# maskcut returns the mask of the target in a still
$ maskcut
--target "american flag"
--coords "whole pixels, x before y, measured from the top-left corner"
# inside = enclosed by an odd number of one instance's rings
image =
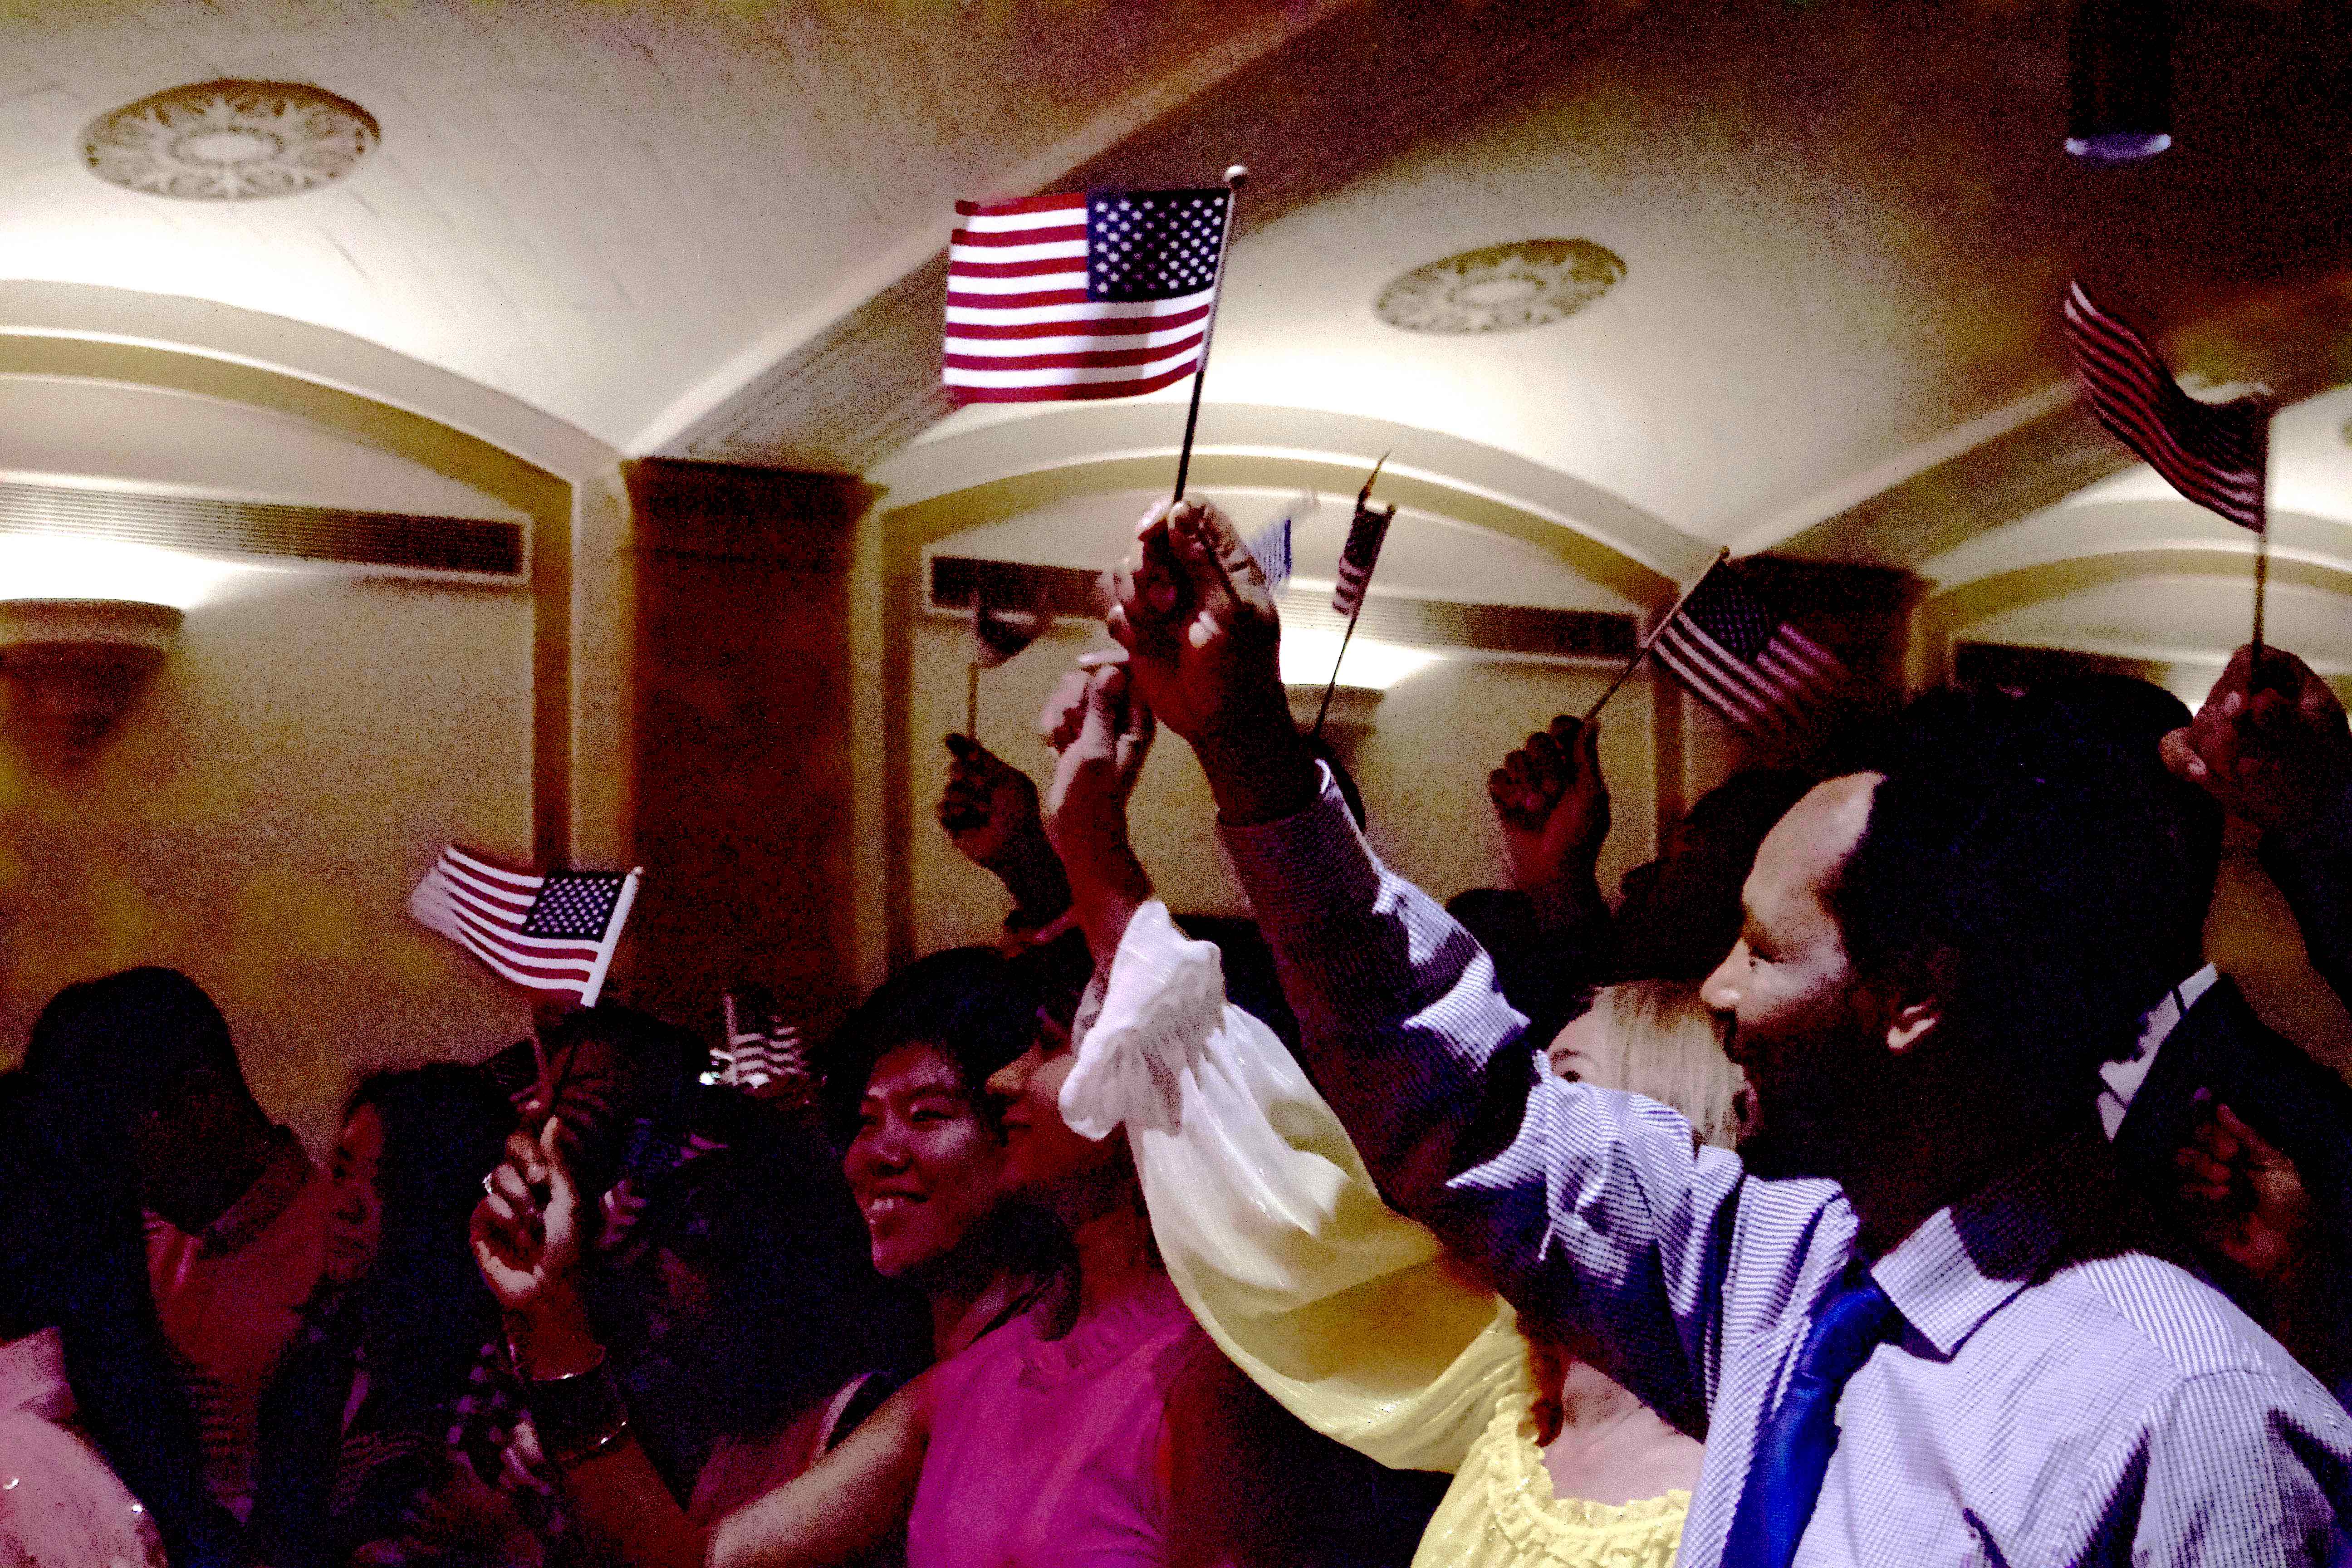
[[[1175,383],[1199,368],[1213,316],[1231,199],[1227,189],[1066,193],[992,204],[958,203],[961,223],[950,239],[942,381],[964,403],[1103,398],[1144,394]]]
[[[640,873],[562,872],[543,876],[509,870],[450,846],[412,892],[408,910],[419,922],[457,942],[506,979],[532,990],[575,994],[582,1006],[594,1005],[635,898]]]
[[[2182,392],[2160,357],[2135,330],[2095,306],[2078,282],[2073,283],[2063,308],[2068,342],[2078,374],[2099,420],[2185,498],[2256,532],[2265,529],[2265,478],[2269,404],[2258,395],[2219,405],[2201,403]]]
[[[1852,674],[1833,654],[1782,619],[1723,562],[1716,563],[1677,607],[1653,642],[1653,651],[1691,690],[1742,731],[1793,742],[1816,732],[1824,720],[1843,706]]]
[[[1296,521],[1314,514],[1319,508],[1319,498],[1311,491],[1303,491],[1292,499],[1271,522],[1246,542],[1246,549],[1258,565],[1271,593],[1279,595],[1290,581],[1294,568],[1293,537]]]
[[[814,1079],[800,1031],[757,1000],[740,1001],[733,992],[721,996],[725,1045],[711,1047],[709,1069],[701,1077],[704,1084],[742,1088],[762,1097],[772,1081],[787,1089],[813,1089]]]
[[[1390,525],[1395,516],[1395,508],[1377,509],[1360,498],[1338,567],[1332,608],[1339,616],[1352,618],[1361,606]]]

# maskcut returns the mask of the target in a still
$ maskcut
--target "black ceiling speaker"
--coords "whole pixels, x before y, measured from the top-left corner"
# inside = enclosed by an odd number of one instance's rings
[[[2151,157],[2171,147],[2172,22],[2167,0],[2083,0],[2076,12],[2070,39],[2070,113],[2065,147],[2069,153],[2099,163],[2124,163]]]

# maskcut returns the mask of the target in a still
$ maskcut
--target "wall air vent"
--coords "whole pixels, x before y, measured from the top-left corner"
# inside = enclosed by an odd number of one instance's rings
[[[58,533],[218,556],[239,556],[276,562],[305,562],[391,574],[456,576],[487,584],[520,586],[529,575],[528,543],[524,524],[504,521],[412,515],[0,480],[0,531]]]
[[[1357,635],[1404,646],[1510,658],[1626,660],[1638,646],[1636,618],[1629,614],[1458,603],[1385,593],[1376,588],[1368,595]],[[976,591],[1005,607],[1045,609],[1059,616],[1092,617],[1099,614],[1096,574],[1074,568],[939,555],[929,561],[929,605],[936,612],[968,615]],[[1339,629],[1345,621],[1331,611],[1329,584],[1312,584],[1296,580],[1279,601],[1284,624],[1302,629]]]

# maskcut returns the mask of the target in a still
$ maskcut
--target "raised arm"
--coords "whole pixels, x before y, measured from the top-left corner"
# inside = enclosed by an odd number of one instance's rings
[[[551,1125],[540,1143],[517,1133],[472,1219],[472,1243],[478,1265],[500,1304],[542,1447],[562,1471],[576,1515],[615,1560],[635,1568],[701,1568],[706,1561],[736,1568],[812,1568],[847,1562],[887,1539],[905,1521],[924,1453],[923,1381],[905,1388],[808,1471],[704,1531],[690,1521],[636,1441],[588,1321],[579,1289],[581,1200],[553,1142]]]
[[[1007,928],[1018,931],[1034,931],[1054,921],[1069,907],[1069,892],[1059,863],[1043,835],[1036,786],[1024,773],[1003,761],[974,739],[950,733],[945,742],[951,757],[948,779],[937,806],[938,820],[959,852],[1001,881],[1014,900]]]
[[[1109,626],[1129,654],[1131,679],[1164,724],[1193,744],[1219,807],[1225,844],[1279,963],[1286,993],[1302,1023],[1305,1064],[1392,1204],[1433,1226],[1458,1255],[1486,1271],[1523,1313],[1571,1320],[1599,1332],[1647,1397],[1671,1409],[1687,1402],[1708,1336],[1738,1163],[1717,1151],[1696,1156],[1686,1123],[1651,1103],[1538,1077],[1521,1017],[1501,997],[1488,956],[1432,899],[1378,863],[1292,726],[1276,664],[1279,626],[1255,565],[1221,513],[1188,503],[1146,515],[1135,554],[1115,577]]]
[[[1128,838],[1126,803],[1150,723],[1122,668],[1074,671],[1040,721],[1062,756],[1046,805],[1046,832],[1065,860],[1078,914],[1104,979],[1103,1005],[1082,1037],[1059,1100],[1066,1121],[1089,1138],[1127,1135],[1163,1261],[1191,1310],[1236,1367],[1307,1426],[1391,1467],[1452,1471],[1493,1415],[1496,1397],[1525,1376],[1526,1352],[1507,1310],[1448,1264],[1428,1229],[1387,1209],[1344,1130],[1269,1026],[1227,1001],[1218,948],[1185,937],[1156,900]]]
[[[2352,737],[2344,709],[2324,679],[2300,658],[2279,648],[2266,648],[2257,669],[2252,647],[2239,648],[2191,725],[2164,738],[2163,758],[2178,775],[2203,787],[2226,808],[2263,829],[2262,859],[2295,914],[2313,966],[2347,1005],[2352,1005]]]

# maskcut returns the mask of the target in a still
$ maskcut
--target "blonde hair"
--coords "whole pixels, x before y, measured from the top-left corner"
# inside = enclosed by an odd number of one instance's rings
[[[1725,1032],[1721,1020],[1700,998],[1698,985],[1688,982],[1646,980],[1605,986],[1596,993],[1590,1012],[1563,1029],[1546,1056],[1555,1061],[1568,1030],[1590,1016],[1599,1024],[1597,1042],[1581,1049],[1591,1067],[1584,1080],[1659,1101],[1683,1114],[1701,1141],[1727,1148],[1736,1143],[1740,1123],[1739,1099],[1746,1083],[1742,1073],[1725,1053]]]

